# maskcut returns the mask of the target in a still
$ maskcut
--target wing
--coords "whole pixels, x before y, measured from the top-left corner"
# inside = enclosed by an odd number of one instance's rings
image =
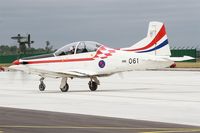
[[[97,73],[90,71],[83,70],[77,69],[73,69],[61,71],[57,71],[41,69],[34,68],[22,65],[14,65],[9,67],[10,70],[16,70],[25,72],[30,74],[34,74],[44,77],[50,77],[54,78],[65,77],[75,77],[84,78],[93,76],[97,75]]]

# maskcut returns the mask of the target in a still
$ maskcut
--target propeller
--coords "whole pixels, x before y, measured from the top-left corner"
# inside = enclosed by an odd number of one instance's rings
[[[119,77],[122,79],[124,79],[124,75],[121,71],[119,74],[118,72]]]
[[[19,80],[23,82],[21,83],[25,83],[25,80],[26,82],[28,78],[29,78],[27,74],[25,72],[12,70],[13,69],[9,69],[10,72],[8,73],[8,77],[11,83],[12,83],[16,80]]]

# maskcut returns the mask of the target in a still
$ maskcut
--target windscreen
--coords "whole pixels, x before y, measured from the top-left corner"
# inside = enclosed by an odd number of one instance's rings
[[[71,43],[57,50],[55,53],[56,56],[68,55],[77,54],[91,52],[96,52],[96,50],[102,45],[96,42],[88,41],[80,41],[82,42],[77,42]]]

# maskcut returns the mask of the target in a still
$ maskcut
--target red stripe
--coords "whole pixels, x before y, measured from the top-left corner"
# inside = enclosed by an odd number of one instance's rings
[[[106,57],[99,57],[102,59],[108,58]]]
[[[97,53],[97,55],[102,54],[104,54],[99,50],[95,53]]]
[[[112,56],[112,54],[108,53],[103,54],[107,56]]]
[[[107,50],[111,53],[115,53],[115,50]]]
[[[82,61],[90,61],[95,59],[92,58],[82,58],[78,59],[71,59],[57,60],[48,60],[34,61],[27,61],[28,64],[34,64],[47,63],[52,63],[65,62],[69,62]]]
[[[136,51],[143,50],[147,49],[151,47],[157,42],[164,36],[166,35],[165,27],[164,24],[156,36],[149,44],[145,46],[140,48],[132,49],[124,50],[127,51]]]
[[[103,53],[101,51],[101,50],[106,48],[102,48],[104,47],[102,44],[102,46],[98,48],[96,53],[94,57],[94,58],[98,58],[98,55]]]
[[[105,50],[107,49],[103,46],[98,49],[100,50]]]

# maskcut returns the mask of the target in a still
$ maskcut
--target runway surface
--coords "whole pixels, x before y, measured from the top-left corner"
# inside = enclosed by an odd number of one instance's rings
[[[200,72],[192,71],[193,72],[181,71],[138,71],[132,72],[124,73],[123,78],[117,75],[105,78],[100,78],[101,84],[96,92],[90,92],[87,84],[89,79],[79,79],[69,80],[70,89],[69,92],[63,93],[59,90],[60,79],[44,79],[47,87],[45,91],[41,93],[38,89],[39,80],[39,76],[34,76],[13,72],[4,72],[0,73],[0,107],[11,107],[15,108],[39,110],[81,114],[100,116],[104,116],[120,118],[154,121],[170,123],[175,123],[200,126]]]
[[[99,133],[122,133],[120,132],[129,133],[157,133],[180,132],[200,132],[200,127],[187,126],[183,125],[172,124],[155,122],[148,121],[144,121],[125,119],[113,118],[94,116],[74,114],[64,113],[49,112],[43,111],[27,110],[8,108],[0,108],[0,132],[7,133],[53,133],[57,132],[62,133],[70,132],[77,133],[94,133],[92,132]]]

